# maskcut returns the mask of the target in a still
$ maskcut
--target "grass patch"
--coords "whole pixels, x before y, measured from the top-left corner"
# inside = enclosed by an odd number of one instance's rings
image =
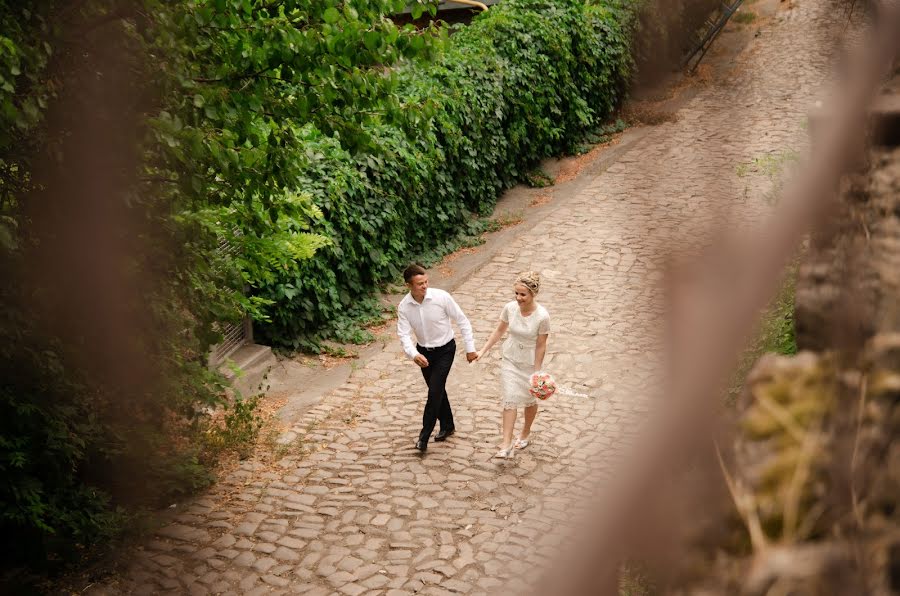
[[[732,18],[733,21],[739,24],[744,25],[750,24],[754,22],[757,17],[756,13],[749,11],[738,11]]]
[[[763,199],[770,204],[775,204],[782,191],[786,177],[785,170],[790,166],[797,163],[800,158],[799,153],[791,148],[780,151],[763,154],[736,166],[736,173],[738,177],[745,178],[753,174],[765,176],[771,183],[771,187],[765,193]],[[749,196],[751,188],[748,184],[743,191],[745,199]]]
[[[795,163],[799,160],[799,156],[798,152],[792,149],[763,154],[753,158],[748,162],[741,163],[736,167],[736,172],[739,177],[745,177],[752,173],[761,174],[776,182],[781,176],[787,166]]]
[[[738,368],[730,384],[727,399],[731,404],[741,392],[747,375],[761,355],[770,352],[786,355],[795,354],[797,350],[794,322],[794,309],[795,287],[799,259],[799,255],[787,269],[781,290],[766,310],[762,318],[757,336],[741,357]],[[763,154],[737,166],[736,173],[739,177],[746,177],[752,173],[763,175],[771,181],[772,187],[766,193],[765,197],[771,203],[777,200],[784,183],[784,172],[787,167],[800,161],[798,152],[790,148],[780,151]],[[745,197],[749,190],[748,186],[745,190]]]
[[[621,571],[619,582],[619,596],[650,596],[656,593],[656,589],[652,582],[647,575],[638,565],[632,564],[625,564]]]
[[[553,185],[554,181],[552,177],[539,167],[525,174],[525,181],[528,186],[534,188],[544,188]]]
[[[666,123],[675,123],[678,119],[677,111],[661,109],[657,106],[652,104],[635,102],[626,108],[626,113],[630,121],[635,125],[657,126]]]
[[[286,442],[280,440],[284,432],[284,429],[273,426],[269,428],[264,441],[266,448],[265,453],[269,454],[271,461],[279,461],[286,457],[304,457],[310,453],[312,448],[308,444],[306,438],[310,432],[315,431],[319,423],[315,421],[308,424],[304,430],[293,440]]]
[[[514,212],[506,212],[494,218],[489,219],[486,226],[485,233],[490,233],[502,230],[503,229],[520,224],[524,221],[524,214],[520,211]]]
[[[358,354],[356,351],[350,350],[343,346],[339,345],[335,345],[328,343],[322,343],[322,353],[330,357],[341,359],[348,359],[357,358]]]
[[[600,144],[608,142],[613,139],[613,135],[623,132],[629,127],[629,123],[625,120],[618,117],[615,121],[602,125],[589,132],[585,136],[584,141],[589,144]]]
[[[617,118],[616,120],[597,127],[586,133],[584,137],[580,143],[576,145],[574,155],[583,155],[591,151],[595,146],[607,143],[613,140],[615,135],[624,131],[632,125],[627,121],[621,118]]]
[[[729,403],[733,403],[741,393],[747,376],[756,362],[763,354],[772,352],[783,355],[797,354],[797,349],[794,320],[794,310],[795,288],[799,258],[788,267],[781,290],[766,310],[762,318],[756,338],[741,356],[738,368],[730,383],[727,399]]]
[[[203,451],[203,457],[209,461],[219,461],[225,453],[233,452],[242,460],[248,458],[256,443],[264,421],[259,412],[260,396],[253,396],[248,398],[238,398],[226,404],[220,415],[211,417],[200,434]]]

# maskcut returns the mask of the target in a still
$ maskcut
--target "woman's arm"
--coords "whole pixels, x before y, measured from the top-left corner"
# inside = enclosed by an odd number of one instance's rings
[[[481,358],[484,354],[488,352],[493,345],[501,338],[508,328],[508,323],[500,319],[497,326],[490,336],[482,349],[476,353],[477,355],[476,360]]]
[[[534,372],[537,372],[541,370],[546,350],[549,334],[537,335],[535,350]]]

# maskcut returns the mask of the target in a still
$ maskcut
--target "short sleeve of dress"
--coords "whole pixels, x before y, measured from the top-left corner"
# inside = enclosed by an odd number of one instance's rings
[[[542,316],[538,326],[538,335],[542,335],[549,334],[550,330],[550,320],[549,313],[545,310],[541,313]]]
[[[510,319],[509,312],[510,308],[510,304],[508,302],[503,308],[501,312],[500,319],[503,322],[508,324]]]

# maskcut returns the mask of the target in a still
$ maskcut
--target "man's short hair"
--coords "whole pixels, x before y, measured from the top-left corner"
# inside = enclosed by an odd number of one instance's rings
[[[416,276],[426,274],[425,268],[420,265],[416,264],[411,264],[404,270],[403,275],[405,283],[409,283],[412,278]]]

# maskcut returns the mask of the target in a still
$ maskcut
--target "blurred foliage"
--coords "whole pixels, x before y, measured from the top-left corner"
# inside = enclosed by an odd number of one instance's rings
[[[304,178],[319,158],[314,139],[331,138],[350,156],[372,152],[371,127],[391,127],[403,135],[416,121],[419,108],[399,102],[394,67],[399,61],[431,57],[443,41],[436,31],[399,28],[384,15],[402,9],[403,2],[371,1],[353,3],[196,0],[181,2],[104,0],[19,2],[0,1],[0,263],[3,273],[0,342],[0,470],[0,525],[7,536],[7,564],[69,558],[121,531],[135,507],[163,505],[210,483],[210,452],[251,443],[259,432],[254,400],[226,402],[223,377],[206,366],[210,346],[220,340],[219,326],[248,314],[264,320],[273,301],[256,290],[293,271],[331,241],[321,233],[323,214]],[[93,139],[98,156],[135,156],[103,165],[109,170],[77,174]],[[127,288],[108,319],[126,325],[103,325],[106,291]],[[210,432],[209,412],[228,405],[224,428]],[[112,180],[92,198],[90,175]],[[86,113],[102,125],[83,131]],[[92,286],[94,278],[110,281],[109,287]],[[104,216],[121,227],[101,225]],[[94,244],[118,249],[103,253]],[[417,3],[415,12],[434,7]]]
[[[0,0],[0,296],[0,471],[0,526],[5,531],[7,563],[69,557],[118,533],[136,508],[166,504],[210,483],[210,452],[252,443],[259,431],[254,400],[225,401],[223,377],[206,366],[210,347],[221,340],[220,326],[249,314],[261,325],[261,335],[279,346],[318,348],[322,337],[366,341],[350,320],[382,314],[371,293],[412,258],[431,260],[455,246],[477,243],[500,191],[525,178],[542,157],[575,150],[585,134],[596,131],[622,99],[632,65],[629,46],[639,2],[624,0],[506,0],[463,28],[397,26],[389,17],[408,5],[403,0],[186,0],[172,3],[161,0]],[[211,431],[208,413],[227,405],[224,427]],[[436,11],[436,4],[417,0],[411,7],[414,19]]]

